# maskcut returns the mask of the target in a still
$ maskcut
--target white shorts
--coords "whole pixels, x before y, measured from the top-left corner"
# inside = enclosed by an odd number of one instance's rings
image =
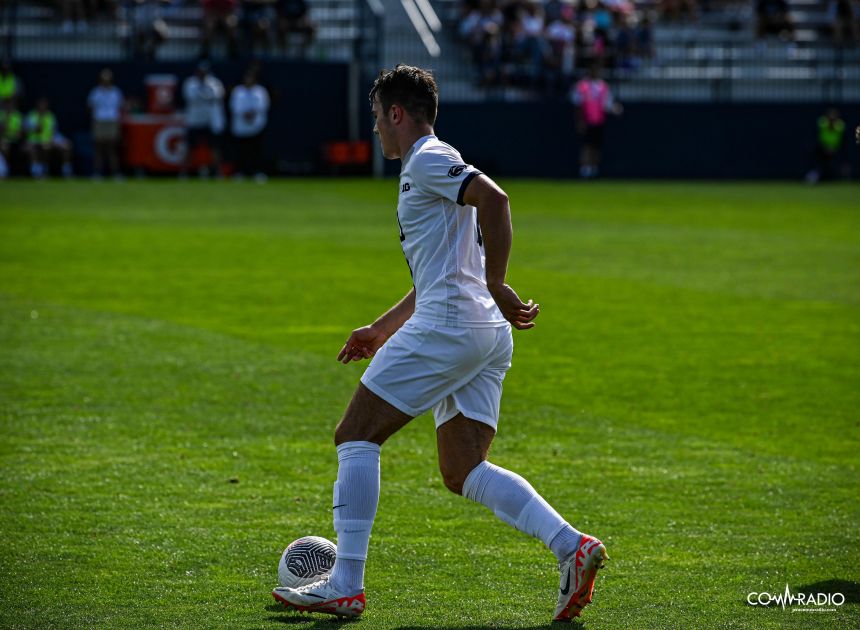
[[[490,328],[454,328],[431,323],[408,320],[377,352],[361,379],[362,383],[371,391],[399,410],[415,417],[432,408],[437,428],[459,413],[469,418],[497,428],[503,379],[511,364],[513,345],[512,333],[509,325]]]

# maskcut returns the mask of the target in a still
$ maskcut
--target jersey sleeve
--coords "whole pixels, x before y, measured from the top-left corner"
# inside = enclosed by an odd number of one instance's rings
[[[415,184],[424,190],[455,202],[460,205],[465,205],[463,197],[469,183],[482,172],[471,165],[464,163],[458,153],[453,150],[441,150],[435,149],[424,151],[415,157],[416,162],[410,169]]]

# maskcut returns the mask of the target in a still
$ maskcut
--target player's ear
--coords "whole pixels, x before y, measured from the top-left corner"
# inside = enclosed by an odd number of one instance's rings
[[[389,119],[393,124],[397,124],[403,120],[404,112],[403,108],[397,104],[393,104],[389,110]]]

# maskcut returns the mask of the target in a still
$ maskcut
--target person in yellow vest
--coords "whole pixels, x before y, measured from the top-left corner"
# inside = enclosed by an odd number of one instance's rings
[[[10,100],[20,98],[22,94],[22,88],[20,80],[13,74],[10,63],[4,59],[0,64],[0,106]]]
[[[23,118],[17,108],[15,99],[11,98],[2,102],[0,109],[0,179],[5,179],[10,173],[10,164],[14,163],[22,137],[23,127]]]
[[[50,109],[48,98],[41,97],[38,101],[35,109],[28,114],[24,123],[26,135],[25,151],[29,158],[31,175],[35,178],[42,178],[49,174],[49,164],[53,154],[58,154],[62,162],[62,173],[65,178],[73,175],[71,161],[71,142],[59,132],[56,117]]]
[[[818,130],[815,159],[815,166],[806,176],[807,183],[814,184],[822,180],[831,178],[832,164],[842,145],[846,127],[845,123],[840,117],[838,110],[831,108],[822,116],[818,120]]]

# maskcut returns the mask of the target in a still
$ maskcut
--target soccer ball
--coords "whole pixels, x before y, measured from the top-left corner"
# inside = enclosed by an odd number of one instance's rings
[[[336,548],[332,542],[324,538],[315,536],[305,536],[294,541],[284,550],[279,563],[278,572],[279,582],[282,587],[296,588],[310,584],[321,579],[330,573],[335,562]]]

